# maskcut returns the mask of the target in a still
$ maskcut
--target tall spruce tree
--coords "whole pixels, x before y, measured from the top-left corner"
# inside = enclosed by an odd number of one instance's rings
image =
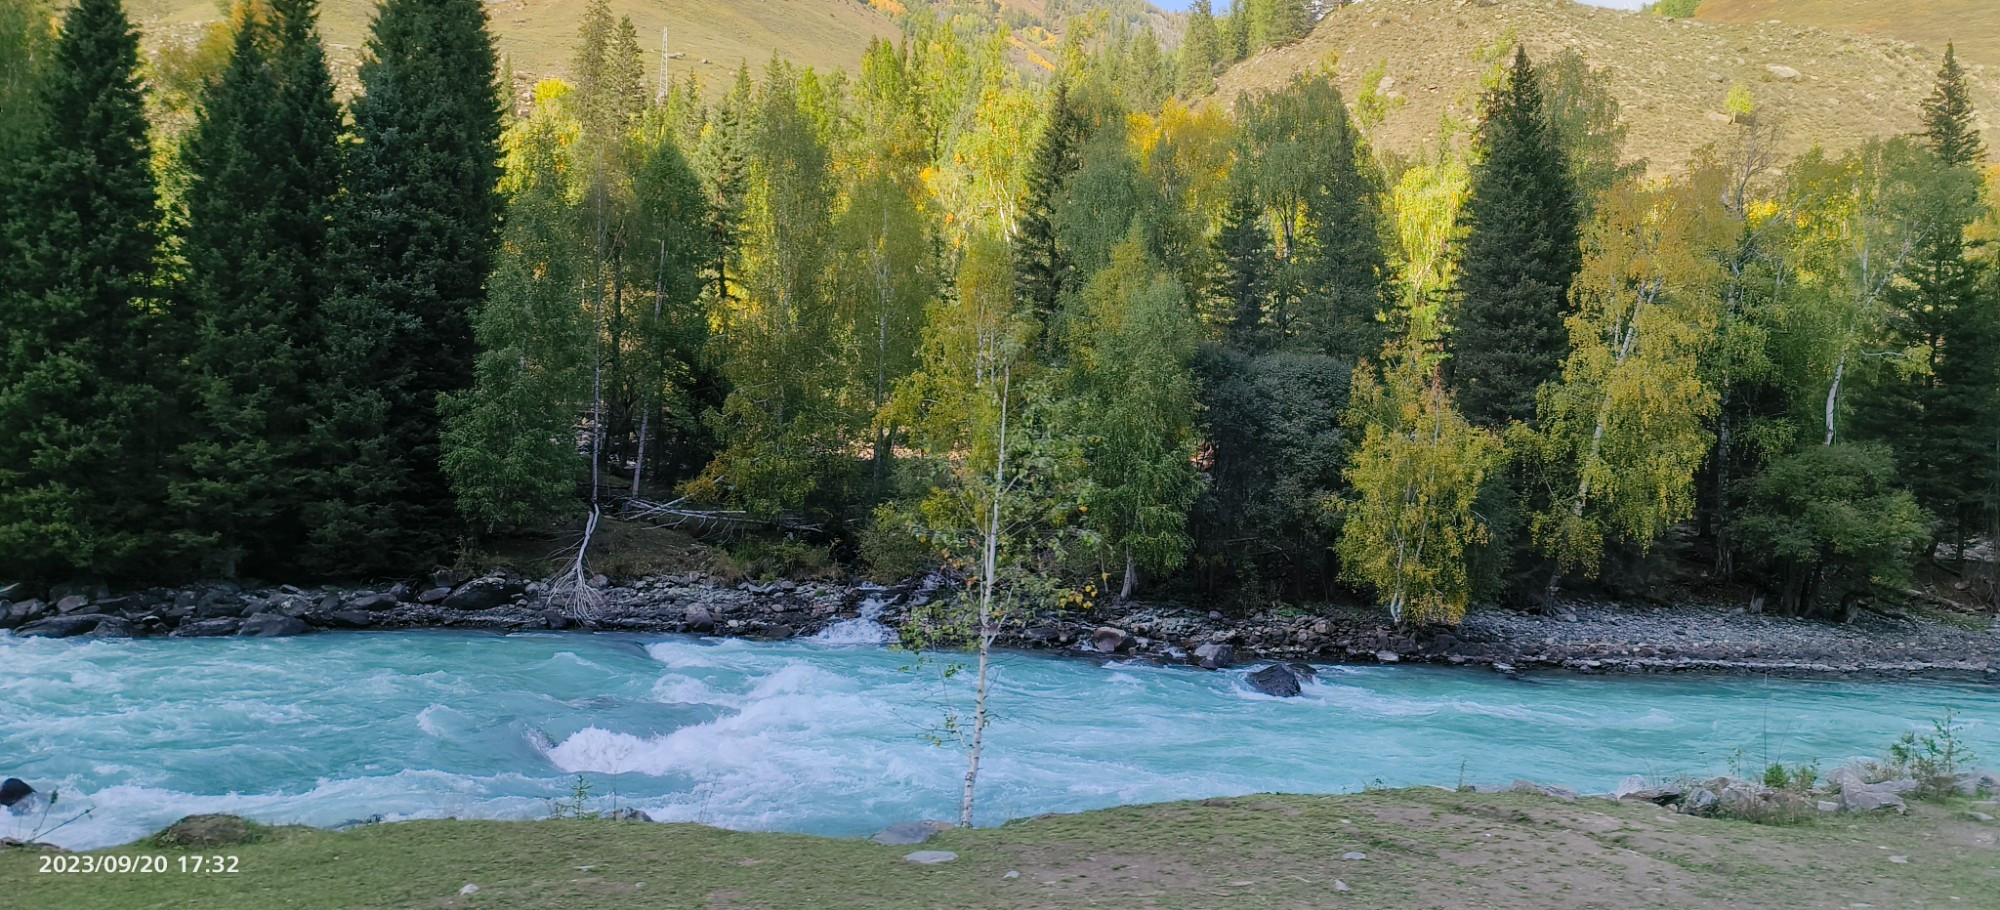
[[[1924,133],[1932,149],[1945,164],[1952,167],[1975,167],[1983,160],[1985,152],[1976,123],[1963,67],[1957,62],[1954,44],[1948,42],[1946,52],[1933,92],[1923,104]]]
[[[1269,337],[1264,324],[1273,264],[1270,234],[1250,180],[1232,175],[1230,200],[1222,226],[1216,236],[1218,274],[1212,284],[1226,309],[1220,316],[1226,327],[1225,336],[1232,347],[1255,354],[1268,348]]]
[[[1386,263],[1383,240],[1378,231],[1381,215],[1376,182],[1364,169],[1366,151],[1353,128],[1337,86],[1328,78],[1316,91],[1329,96],[1313,120],[1318,176],[1303,200],[1309,235],[1304,263],[1304,308],[1310,341],[1317,350],[1352,364],[1379,351],[1384,339],[1379,315],[1384,307]]]
[[[0,167],[21,152],[39,129],[39,119],[36,92],[54,43],[48,0],[0,0]]]
[[[378,10],[359,75],[363,94],[351,105],[356,144],[347,158],[344,198],[329,255],[340,275],[325,331],[328,360],[318,447],[334,473],[332,489],[310,513],[313,562],[327,572],[401,566],[440,555],[460,525],[439,457],[439,396],[467,388],[473,380],[475,354],[471,321],[494,257],[500,219],[498,147],[501,113],[494,47],[480,0],[386,0]]]
[[[1211,0],[1195,0],[1189,11],[1185,30],[1178,53],[1178,90],[1181,95],[1192,96],[1206,93],[1213,85],[1214,71],[1222,56],[1221,38],[1213,12]]]
[[[1027,195],[1022,205],[1018,232],[1015,238],[1016,292],[1030,315],[1045,325],[1053,321],[1066,291],[1073,290],[1077,279],[1067,253],[1058,240],[1057,210],[1067,181],[1081,166],[1087,125],[1067,81],[1056,84],[1047,120],[1030,164]],[[1045,357],[1055,340],[1046,332],[1042,341]]]
[[[1461,215],[1466,231],[1459,284],[1461,300],[1450,342],[1453,356],[1447,364],[1465,416],[1476,425],[1493,426],[1533,418],[1537,388],[1558,376],[1569,344],[1565,320],[1572,311],[1570,287],[1581,265],[1577,200],[1567,164],[1545,115],[1538,75],[1522,48],[1517,50],[1509,79],[1485,95],[1471,192]]]
[[[311,454],[320,307],[328,286],[323,266],[330,215],[338,192],[340,115],[314,20],[313,0],[273,0],[268,16],[248,15],[238,30],[230,63],[208,94],[182,154],[188,177],[182,249],[188,271],[183,293],[193,334],[187,362],[195,430],[181,451],[184,471],[172,488],[176,508],[187,516],[187,531],[207,556],[207,569],[233,577],[242,563],[261,576],[291,568],[305,538],[300,516],[322,484]]]
[[[78,0],[64,15],[60,38],[35,93],[39,125],[7,179],[14,187],[1,214],[0,324],[6,327],[0,347],[0,574],[45,579],[76,573],[128,576],[168,563],[163,475],[175,422],[168,361],[176,353],[168,313],[155,287],[160,223],[140,79],[137,37],[119,0]]]

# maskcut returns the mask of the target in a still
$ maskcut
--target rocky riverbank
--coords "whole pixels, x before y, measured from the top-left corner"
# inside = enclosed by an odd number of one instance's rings
[[[1800,620],[1710,606],[1625,606],[1577,602],[1537,615],[1498,609],[1475,610],[1456,628],[1398,629],[1379,610],[1350,606],[1236,615],[1183,607],[1144,604],[1036,616],[1005,639],[1007,646],[1217,668],[1258,660],[1332,662],[1415,662],[1486,666],[1505,672],[1556,668],[1582,672],[1742,672],[1799,674],[1950,674],[2000,679],[2000,624],[1866,613],[1850,625]],[[584,617],[555,606],[542,583],[500,574],[467,578],[440,573],[419,582],[365,587],[242,587],[223,583],[116,593],[100,588],[60,586],[39,597],[0,598],[0,627],[22,637],[283,636],[328,629],[460,628],[505,631],[553,629],[709,634],[775,639],[813,635],[863,610],[893,629],[938,591],[935,581],[883,588],[818,582],[725,583],[697,574],[663,575],[616,583],[598,578],[595,607]]]

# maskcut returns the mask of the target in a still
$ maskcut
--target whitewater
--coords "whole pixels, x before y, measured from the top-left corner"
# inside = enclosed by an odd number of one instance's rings
[[[544,818],[584,780],[592,809],[638,808],[657,820],[858,837],[900,821],[954,817],[963,763],[944,722],[970,709],[970,673],[945,674],[951,655],[925,660],[887,646],[888,631],[866,616],[807,640],[768,642],[676,636],[540,633],[507,635],[430,631],[321,634],[288,639],[104,640],[0,639],[0,773],[60,794],[45,815],[0,815],[0,836],[37,836],[75,850],[132,842],[187,814],[227,812],[266,822],[331,827],[381,818]],[[1881,754],[1890,740],[1952,709],[1967,724],[1963,735],[1990,764],[2000,759],[1999,688],[1978,682],[1543,675],[1517,679],[1485,671],[1413,666],[1324,667],[1299,699],[1273,699],[1246,688],[1243,669],[1215,673],[1091,658],[1001,655],[977,818],[983,825],[1048,812],[1256,792],[1349,792],[1373,786],[1504,784],[1519,777],[1601,792],[1624,778],[1759,772],[1769,761],[1837,763]]]

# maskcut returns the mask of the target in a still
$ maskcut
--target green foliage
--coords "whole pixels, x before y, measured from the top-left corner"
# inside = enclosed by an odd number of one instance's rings
[[[1978,757],[1961,736],[1966,724],[1957,720],[1955,713],[1947,709],[1946,714],[1932,720],[1930,732],[1906,731],[1888,750],[1890,765],[1900,775],[1917,780],[1919,796],[1935,799],[1954,795],[1957,791],[1957,774],[1977,766]]]
[[[206,569],[232,578],[243,563],[260,574],[292,569],[307,535],[300,516],[327,485],[311,439],[320,366],[315,360],[330,277],[324,266],[328,225],[339,190],[341,120],[323,50],[313,26],[314,4],[308,0],[276,0],[268,17],[248,16],[238,29],[229,64],[206,96],[183,149],[185,217],[179,245],[188,269],[181,291],[194,336],[187,357],[195,432],[179,452],[185,474],[170,487],[175,506],[191,517],[185,532],[208,556]]]
[[[1467,419],[1480,426],[1496,426],[1533,417],[1538,387],[1559,376],[1567,345],[1566,318],[1573,312],[1569,288],[1581,265],[1576,194],[1568,162],[1545,112],[1539,71],[1531,67],[1524,51],[1517,50],[1508,80],[1485,96],[1471,192],[1461,215],[1467,232],[1460,267],[1460,300],[1450,341],[1449,381],[1462,401]]]
[[[164,491],[156,479],[171,452],[177,427],[170,364],[178,352],[178,332],[160,298],[156,269],[160,221],[139,77],[137,39],[118,0],[81,0],[66,10],[61,36],[35,89],[36,120],[20,161],[4,174],[6,206],[0,218],[0,324],[7,326],[0,360],[0,572],[37,579],[87,571],[132,578],[147,568],[172,569]]]
[[[1175,280],[1160,274],[1139,240],[1132,239],[1117,247],[1107,268],[1095,275],[1082,294],[1080,318],[1072,325],[1074,358],[1066,385],[1070,412],[1064,421],[1068,436],[1081,444],[1086,467],[1080,497],[1084,524],[1109,561],[1125,564],[1124,596],[1130,596],[1139,570],[1166,571],[1179,567],[1188,546],[1186,515],[1202,486],[1192,464],[1197,441],[1194,425],[1196,388],[1189,364],[1194,354],[1195,333],[1184,290]]]
[[[1694,17],[1701,0],[1658,0],[1643,7],[1648,12],[1668,18],[1685,19]]]
[[[1180,95],[1195,96],[1207,93],[1212,87],[1215,69],[1223,60],[1222,40],[1213,13],[1211,0],[1196,0],[1189,10],[1177,62]]]
[[[1868,595],[1876,585],[1898,586],[1908,578],[1908,560],[1916,541],[1924,537],[1923,515],[1909,493],[1893,485],[1896,470],[1892,454],[1880,446],[1844,443],[1813,447],[1774,460],[1750,482],[1750,492],[1738,530],[1746,555],[1756,563],[1756,571],[1780,597],[1780,608],[1789,613],[1845,615],[1855,599]]]
[[[10,162],[27,147],[40,127],[40,114],[36,99],[39,83],[48,65],[55,42],[53,6],[46,0],[0,0],[0,163]]]
[[[560,84],[545,85],[532,116],[511,126],[503,141],[507,152],[508,217],[495,270],[473,325],[480,350],[474,387],[444,396],[443,468],[453,485],[460,512],[477,526],[542,526],[574,507],[586,465],[576,443],[576,423],[590,402],[590,376],[586,359],[592,330],[578,301],[577,224],[564,174],[570,170],[569,150],[578,126],[563,112]]]
[[[1932,93],[1923,103],[1924,132],[1932,150],[1944,164],[1950,167],[1976,167],[1984,161],[1985,151],[1977,126],[1963,67],[1957,61],[1954,46],[1948,42],[1946,52]]]
[[[347,158],[343,202],[334,221],[329,258],[338,279],[326,312],[322,409],[315,445],[333,474],[328,495],[306,511],[311,530],[306,559],[322,571],[343,572],[385,569],[441,556],[462,526],[442,464],[439,398],[472,385],[476,358],[472,321],[494,261],[502,208],[498,193],[500,120],[495,53],[483,6],[475,0],[385,0],[375,19],[359,77],[363,93],[350,105],[356,142]]]

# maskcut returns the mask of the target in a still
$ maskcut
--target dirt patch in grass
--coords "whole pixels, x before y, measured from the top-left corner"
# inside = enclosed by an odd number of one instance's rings
[[[418,822],[372,826],[340,833],[277,828],[262,842],[235,848],[242,871],[230,877],[38,875],[33,856],[0,855],[0,892],[26,906],[75,910],[456,907],[531,908],[793,908],[1338,907],[1536,910],[1639,907],[1780,910],[1850,906],[1989,906],[2000,888],[1996,825],[1965,820],[1954,807],[1918,806],[1910,816],[1844,817],[1785,828],[1671,815],[1647,805],[1421,789],[1326,797],[1263,796],[1114,809],[941,834],[923,847],[957,852],[957,862],[925,867],[901,859],[911,848],[789,835],[738,833],[694,826],[601,822]]]

